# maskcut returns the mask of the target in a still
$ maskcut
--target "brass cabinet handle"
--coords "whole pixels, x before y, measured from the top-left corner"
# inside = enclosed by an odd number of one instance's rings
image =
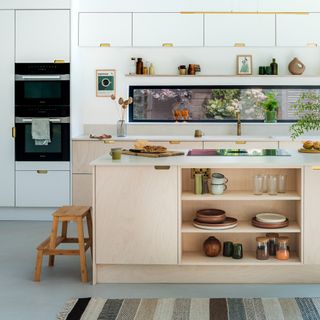
[[[109,43],[100,43],[100,47],[109,47],[112,45]]]
[[[172,140],[168,142],[171,144],[179,144],[182,142],[178,140]]]
[[[320,166],[312,166],[312,170],[320,170]]]
[[[58,64],[59,63],[65,63],[65,60],[57,59],[56,60],[55,58],[54,63]]]
[[[244,141],[235,141],[236,144],[246,144],[248,142]]]
[[[170,168],[170,166],[168,165],[156,165],[153,167],[157,170],[169,170]]]
[[[112,144],[116,142],[112,140],[111,140],[103,140],[103,143],[106,144]]]
[[[318,47],[318,44],[314,42],[310,42],[312,43],[307,43],[306,45],[307,47],[316,48]]]
[[[234,47],[244,47],[247,45],[244,43],[236,43],[235,42]]]
[[[162,47],[173,47],[173,43],[164,43],[163,42]]]
[[[15,138],[16,136],[16,128],[14,127],[12,127],[12,138]]]
[[[48,170],[37,170],[37,173],[40,174],[47,174],[48,172]]]

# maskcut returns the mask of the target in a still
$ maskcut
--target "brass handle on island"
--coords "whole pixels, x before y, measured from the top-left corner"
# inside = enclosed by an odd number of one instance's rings
[[[312,170],[320,170],[320,166],[312,166]]]
[[[173,43],[163,43],[162,46],[165,47],[173,47]]]
[[[170,166],[168,165],[156,165],[153,167],[157,170],[169,170],[170,168]]]
[[[171,144],[179,144],[182,142],[178,140],[172,140],[168,142]]]
[[[116,142],[112,140],[111,140],[103,140],[103,143],[106,144],[112,144]]]
[[[248,142],[244,141],[235,141],[236,144],[246,144]]]
[[[37,173],[40,174],[47,174],[48,172],[48,170],[37,170]]]
[[[100,43],[100,47],[109,47],[112,45],[109,43]]]

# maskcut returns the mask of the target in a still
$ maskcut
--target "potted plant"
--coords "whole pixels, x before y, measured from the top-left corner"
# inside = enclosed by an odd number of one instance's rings
[[[276,94],[273,92],[269,92],[265,94],[266,98],[264,100],[260,102],[260,106],[263,108],[265,116],[265,122],[268,123],[276,123],[277,121],[278,102],[276,98]]]
[[[297,101],[293,106],[294,109],[299,120],[291,126],[290,129],[292,139],[294,139],[308,131],[316,130],[320,131],[320,95],[313,91],[307,92],[302,94]]]

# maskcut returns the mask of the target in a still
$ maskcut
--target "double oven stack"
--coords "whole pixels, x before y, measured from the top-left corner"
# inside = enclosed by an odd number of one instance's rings
[[[15,126],[16,130],[15,149],[15,161],[70,161],[70,64],[66,63],[61,64],[47,63],[17,63],[15,66]],[[48,120],[50,125],[50,142],[46,145],[37,145],[32,137],[32,131],[33,119],[40,118]]]

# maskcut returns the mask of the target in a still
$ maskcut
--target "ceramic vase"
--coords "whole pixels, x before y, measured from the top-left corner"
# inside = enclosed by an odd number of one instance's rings
[[[289,70],[291,74],[296,75],[302,75],[305,70],[305,66],[299,59],[295,57],[290,63],[288,67]]]
[[[203,248],[205,255],[211,257],[215,257],[219,255],[221,251],[221,243],[218,239],[213,236],[207,238],[203,244]]]

